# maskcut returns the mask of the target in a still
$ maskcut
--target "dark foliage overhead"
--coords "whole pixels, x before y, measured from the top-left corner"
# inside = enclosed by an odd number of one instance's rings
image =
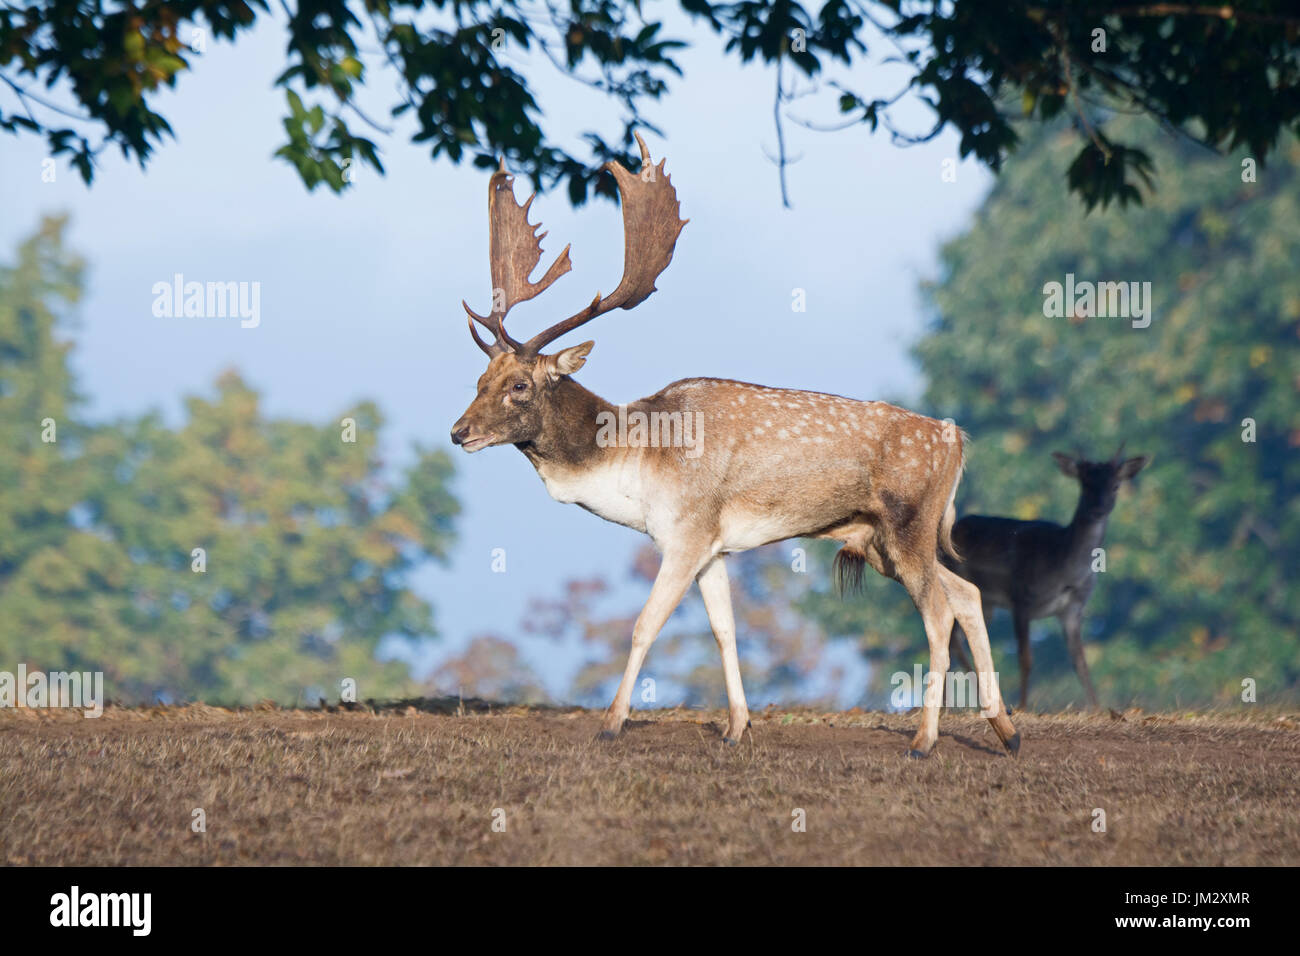
[[[178,0],[140,3],[36,0],[0,8],[0,127],[45,136],[52,154],[66,155],[89,183],[98,153],[112,144],[143,164],[172,130],[156,99],[198,63],[193,29],[209,41],[234,41],[261,20],[274,18],[287,29],[286,66],[275,82],[287,92],[286,141],[276,154],[295,165],[307,187],[347,188],[349,165],[364,162],[382,171],[375,137],[399,130],[368,114],[357,100],[363,87],[380,96],[397,80],[387,110],[436,156],[490,166],[500,154],[546,189],[562,183],[575,205],[594,192],[614,196],[613,183],[598,170],[609,158],[631,160],[632,126],[653,127],[642,113],[682,72],[673,57],[685,42],[665,36],[665,15],[681,24],[676,10],[632,0],[308,0],[271,5],[260,0]],[[1095,110],[1102,101],[1146,112],[1218,148],[1243,148],[1263,163],[1283,130],[1300,130],[1300,60],[1296,57],[1300,12],[1287,0],[1252,0],[1227,7],[1189,3],[1066,2],[830,0],[817,8],[786,0],[678,0],[680,9],[743,63],[754,59],[831,86],[845,125],[885,126],[897,141],[925,140],[950,127],[960,135],[960,149],[997,171],[1018,140],[1011,124],[1019,115],[1047,121],[1068,110],[1089,136],[1066,178],[1088,206],[1138,199],[1136,184],[1151,174],[1145,153],[1104,136]],[[544,120],[529,71],[548,61],[606,94],[622,108],[621,131],[585,131],[586,156],[564,149]],[[906,95],[921,97],[934,111],[933,127],[908,134],[890,123],[889,108]],[[903,89],[884,96],[872,91],[872,66],[889,60],[906,65],[912,75]],[[834,63],[851,82],[822,75]]]

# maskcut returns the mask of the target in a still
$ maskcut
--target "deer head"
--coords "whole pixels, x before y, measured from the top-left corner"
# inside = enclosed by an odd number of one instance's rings
[[[624,277],[609,296],[596,295],[587,307],[521,343],[507,333],[504,321],[512,306],[538,296],[571,268],[568,245],[536,283],[528,279],[542,258],[540,225],[528,223],[528,212],[535,194],[522,205],[515,200],[512,178],[502,164],[489,182],[490,268],[493,288],[491,309],[482,316],[463,302],[473,339],[489,358],[488,368],[478,380],[478,395],[452,429],[452,441],[471,453],[489,445],[531,443],[554,417],[557,386],[582,367],[594,343],[589,341],[552,354],[542,354],[540,350],[562,335],[615,308],[632,309],[656,291],[655,281],[671,260],[678,235],[686,223],[679,219],[680,206],[662,161],[652,166],[649,151],[640,135],[636,135],[643,163],[638,175],[611,161],[604,168],[614,175],[621,199],[625,238]],[[476,323],[494,336],[490,345],[480,336]]]
[[[1122,458],[1123,442],[1110,461],[1096,462],[1058,452],[1051,453],[1062,473],[1079,481],[1082,489],[1078,513],[1088,518],[1103,518],[1113,510],[1121,483],[1134,477],[1150,460],[1149,456],[1137,456],[1126,460]]]

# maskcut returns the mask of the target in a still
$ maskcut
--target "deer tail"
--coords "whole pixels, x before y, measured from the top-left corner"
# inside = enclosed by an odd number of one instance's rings
[[[955,497],[966,463],[966,446],[970,440],[969,435],[963,430],[958,429],[957,434],[957,461],[947,502],[939,529],[938,538],[938,545],[941,551],[955,560],[960,561],[961,556],[952,542],[951,533],[956,520]]]

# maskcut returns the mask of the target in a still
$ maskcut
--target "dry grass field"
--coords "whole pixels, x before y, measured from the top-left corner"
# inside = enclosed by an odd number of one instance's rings
[[[617,742],[597,743],[599,713],[431,701],[349,711],[231,710],[202,706],[109,710],[97,721],[61,711],[0,710],[0,864],[1210,864],[1300,865],[1300,717],[1272,712],[1243,714],[1015,715],[1025,743],[1019,760],[1004,757],[986,723],[973,714],[944,714],[936,754],[924,762],[903,757],[916,718],[897,714],[770,709],[754,715],[753,733],[734,749],[720,743],[721,711],[640,711]],[[207,832],[191,832],[193,809],[204,810]],[[1105,833],[1093,830],[1095,808],[1105,810]],[[796,808],[805,812],[806,831],[793,830]]]

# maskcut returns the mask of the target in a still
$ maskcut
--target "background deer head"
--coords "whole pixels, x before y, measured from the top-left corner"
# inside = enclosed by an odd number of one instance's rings
[[[1137,456],[1126,460],[1122,459],[1123,443],[1109,461],[1096,462],[1058,452],[1051,453],[1062,473],[1079,481],[1082,490],[1077,514],[1085,518],[1100,518],[1109,514],[1115,506],[1118,490],[1122,482],[1135,476],[1150,460],[1149,456]]]

